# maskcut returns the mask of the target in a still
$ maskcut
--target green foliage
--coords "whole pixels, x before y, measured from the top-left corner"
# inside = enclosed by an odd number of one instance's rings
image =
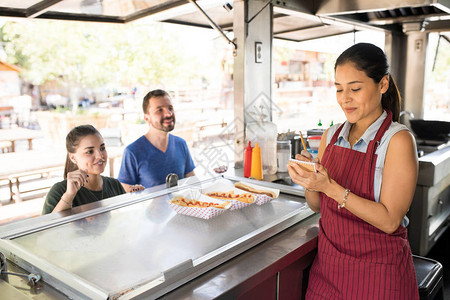
[[[142,120],[140,116],[136,119],[135,124],[145,124],[145,120],[143,118]]]
[[[146,24],[140,23],[114,24],[62,21],[34,20],[33,21],[7,22],[1,29],[1,35],[8,58],[8,62],[19,65],[23,70],[21,74],[24,80],[38,85],[50,80],[56,80],[65,84],[85,88],[131,86],[138,84],[148,86],[162,84],[166,85],[175,84],[177,80],[189,81],[196,77],[201,78],[200,59],[209,62],[202,57],[192,57],[182,51],[183,45],[177,34],[164,34],[163,24]]]
[[[323,73],[327,76],[326,80],[333,82],[334,82],[334,68],[336,60],[338,56],[337,54],[324,53],[322,54],[325,58],[324,67]]]
[[[273,52],[274,53],[273,56],[274,61],[283,62],[283,61],[287,62],[292,59],[293,56],[295,52],[295,50],[290,48],[284,47],[274,47]]]
[[[59,113],[65,113],[65,112],[70,110],[70,108],[69,107],[57,106],[54,110],[54,112]]]
[[[84,109],[77,108],[79,109],[76,110],[76,114],[79,115],[86,115],[88,114],[88,110]]]

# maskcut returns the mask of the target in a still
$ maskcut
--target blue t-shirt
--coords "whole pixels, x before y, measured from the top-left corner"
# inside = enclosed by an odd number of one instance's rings
[[[147,188],[165,183],[166,177],[169,173],[176,173],[181,180],[188,173],[194,170],[195,166],[186,143],[182,138],[175,136],[169,134],[169,140],[167,149],[165,153],[161,151],[152,145],[145,136],[141,137],[127,147],[124,151],[120,170],[118,180],[123,183],[131,185],[140,184]]]

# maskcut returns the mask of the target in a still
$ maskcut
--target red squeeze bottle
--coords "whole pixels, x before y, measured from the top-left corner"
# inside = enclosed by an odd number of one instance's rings
[[[251,169],[252,153],[251,140],[250,142],[249,140],[248,145],[245,149],[244,166],[244,177],[248,178],[251,174]]]

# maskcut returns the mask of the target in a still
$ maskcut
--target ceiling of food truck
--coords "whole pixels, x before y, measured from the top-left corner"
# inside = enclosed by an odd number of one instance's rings
[[[369,27],[401,32],[426,30],[437,31],[448,31],[450,27],[450,0],[403,0],[399,1],[387,0],[357,0],[353,1],[339,0],[320,0],[301,1],[295,0],[275,1],[266,0],[274,5],[273,21],[273,30],[275,38],[297,41],[302,41],[356,31]],[[0,16],[87,21],[125,23],[149,16],[158,21],[210,28],[207,18],[202,13],[198,8],[187,0],[31,0],[0,0]],[[233,31],[233,0],[199,0],[197,4],[225,31]]]
[[[53,19],[104,22],[124,23],[176,7],[186,3],[186,0],[19,0],[0,0],[0,16]]]

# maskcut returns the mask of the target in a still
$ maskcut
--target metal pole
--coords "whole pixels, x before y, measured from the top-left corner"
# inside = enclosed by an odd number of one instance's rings
[[[201,7],[197,4],[195,0],[187,0],[191,3],[194,4],[207,19],[210,25],[222,35],[222,37],[226,39],[228,43],[232,44],[233,45],[236,50],[237,48],[237,46],[233,41],[229,39],[220,27],[220,26],[215,23]]]

